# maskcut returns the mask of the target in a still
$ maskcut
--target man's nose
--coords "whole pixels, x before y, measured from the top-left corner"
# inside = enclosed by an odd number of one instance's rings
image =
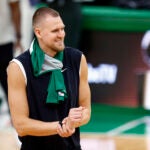
[[[65,31],[63,30],[59,30],[58,35],[58,37],[64,37],[65,35]]]

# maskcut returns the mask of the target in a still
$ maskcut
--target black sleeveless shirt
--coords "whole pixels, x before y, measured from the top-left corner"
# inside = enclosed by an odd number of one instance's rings
[[[27,85],[26,87],[27,95],[29,110],[29,117],[35,119],[47,122],[57,121],[64,120],[62,119],[69,115],[68,114],[70,108],[77,107],[79,106],[78,102],[79,98],[79,78],[80,64],[82,53],[81,51],[68,47],[66,47],[64,51],[63,67],[64,73],[63,71],[64,80],[66,87],[68,97],[65,101],[58,104],[48,104],[46,103],[47,91],[49,81],[51,73],[46,73],[36,77],[33,75],[33,71],[32,67],[30,54],[29,51],[26,51],[15,59],[19,60],[21,62],[25,70],[26,75],[27,79]],[[79,128],[76,128],[76,129],[75,133],[71,136],[67,138],[63,138],[58,135],[46,136],[27,136],[19,137],[22,143],[21,149],[24,150],[81,150],[80,143],[80,137]]]

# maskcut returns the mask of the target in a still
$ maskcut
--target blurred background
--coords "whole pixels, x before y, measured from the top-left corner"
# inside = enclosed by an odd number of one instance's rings
[[[150,146],[149,134],[150,132],[150,65],[150,0],[82,0],[66,1],[62,0],[57,6],[54,1],[38,0],[20,0],[21,20],[21,30],[22,38],[21,40],[24,51],[28,49],[32,40],[33,36],[31,19],[34,12],[38,7],[46,6],[58,9],[66,25],[66,45],[78,48],[84,53],[87,59],[89,72],[88,78],[91,90],[92,98],[92,117],[90,122],[85,126],[81,127],[81,133],[83,150],[149,150]],[[17,136],[11,125],[6,101],[7,97],[3,92],[3,89],[1,88],[0,96],[1,100],[0,109],[0,123],[2,139],[7,135],[11,138],[11,142],[15,150],[20,144],[17,140]],[[0,149],[4,150],[8,150],[5,144],[4,146],[0,139]]]

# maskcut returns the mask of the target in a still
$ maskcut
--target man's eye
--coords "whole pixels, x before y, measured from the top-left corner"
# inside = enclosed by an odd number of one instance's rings
[[[58,32],[58,30],[54,30],[52,31],[53,33]]]

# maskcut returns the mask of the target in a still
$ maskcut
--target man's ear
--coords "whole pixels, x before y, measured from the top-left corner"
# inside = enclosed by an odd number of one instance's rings
[[[41,36],[41,32],[39,28],[34,28],[34,32],[36,36],[36,37],[40,38]]]

